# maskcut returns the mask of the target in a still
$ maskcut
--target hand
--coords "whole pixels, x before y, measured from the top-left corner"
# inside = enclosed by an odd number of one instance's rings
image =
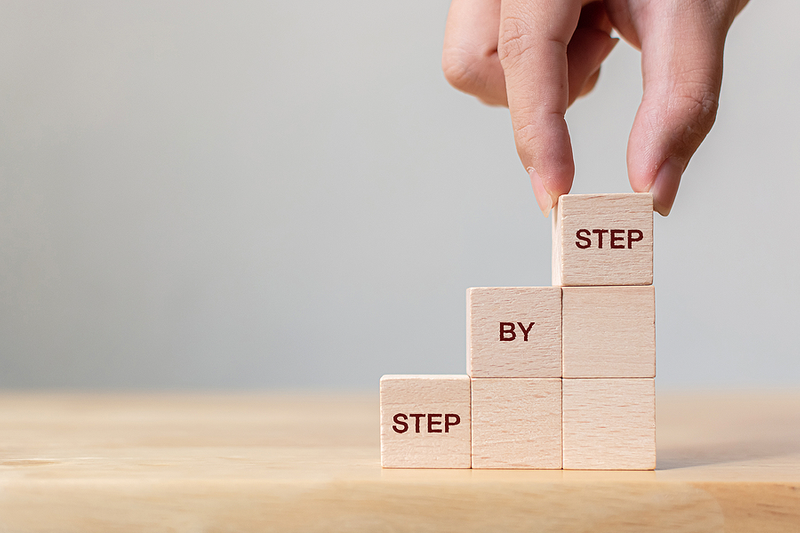
[[[539,206],[546,216],[560,195],[570,192],[574,174],[572,150],[564,115],[568,106],[579,96],[592,90],[598,78],[600,66],[618,41],[610,37],[612,27],[628,42],[642,51],[643,97],[628,141],[627,160],[629,178],[633,191],[653,193],[655,210],[666,216],[671,210],[683,171],[715,121],[722,76],[724,43],[729,27],[748,0],[458,0],[452,0],[445,34],[443,68],[449,83],[489,104],[509,106],[518,154],[529,174]]]

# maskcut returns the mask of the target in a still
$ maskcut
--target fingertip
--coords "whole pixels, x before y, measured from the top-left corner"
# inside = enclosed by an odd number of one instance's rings
[[[663,216],[668,216],[673,206],[678,190],[685,165],[674,157],[670,157],[665,160],[660,167],[654,180],[649,188],[649,192],[653,195],[654,210]]]
[[[551,210],[554,204],[554,200],[548,190],[546,189],[540,176],[534,168],[531,167],[527,169],[529,174],[533,190],[538,204],[545,217],[548,217]]]
[[[521,130],[515,130],[518,154],[530,178],[533,190],[540,208],[546,217],[562,194],[569,192],[574,177],[574,164],[570,139],[566,123],[562,117],[550,114],[544,117],[538,116],[533,119],[533,124]]]

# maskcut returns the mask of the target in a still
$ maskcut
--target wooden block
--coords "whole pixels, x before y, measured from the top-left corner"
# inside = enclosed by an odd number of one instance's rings
[[[622,470],[653,470],[656,464],[655,445],[655,392],[654,379],[563,379],[563,469]]]
[[[560,197],[553,216],[552,282],[554,286],[641,285],[651,284],[653,277],[653,205],[652,194],[630,194],[564,195]]]
[[[560,469],[562,465],[561,379],[495,378],[473,378],[472,383],[472,468],[507,468]]]
[[[381,465],[386,468],[471,468],[471,431],[470,380],[467,375],[384,375],[380,381],[381,438]]]
[[[503,287],[497,288],[472,288],[467,290],[467,372],[470,376],[483,378],[496,377],[561,377],[561,289],[557,287]]]
[[[563,287],[562,292],[563,378],[620,377],[655,377],[655,288],[651,286],[609,287]]]

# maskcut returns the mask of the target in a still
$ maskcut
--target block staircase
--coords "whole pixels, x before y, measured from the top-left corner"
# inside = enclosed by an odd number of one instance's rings
[[[562,195],[553,214],[552,287],[504,287],[472,288],[467,291],[467,375],[385,375],[380,381],[381,423],[381,461],[383,468],[461,468],[646,470],[655,468],[655,294],[653,284],[653,204],[651,194]]]

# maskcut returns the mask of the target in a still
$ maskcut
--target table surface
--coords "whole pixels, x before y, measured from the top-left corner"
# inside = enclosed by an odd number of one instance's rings
[[[800,531],[800,393],[754,392],[747,393],[659,394],[657,401],[658,469],[653,472],[610,472],[477,470],[382,470],[379,465],[378,396],[374,394],[0,394],[0,532],[221,531],[373,532],[388,531],[544,531],[672,531]]]

